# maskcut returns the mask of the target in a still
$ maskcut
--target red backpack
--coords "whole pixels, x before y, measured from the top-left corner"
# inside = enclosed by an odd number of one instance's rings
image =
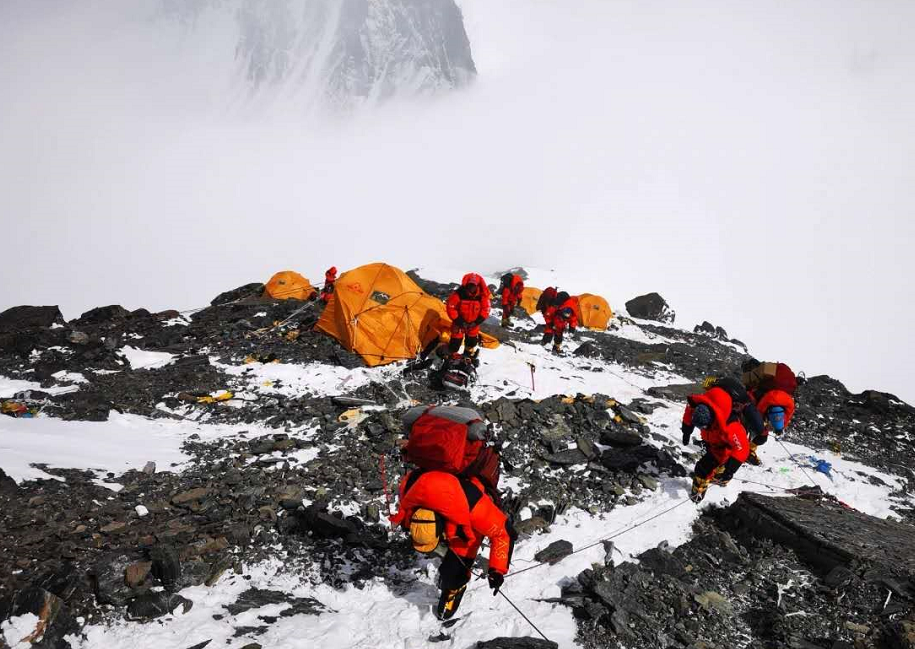
[[[488,491],[496,492],[498,485],[500,470],[500,457],[495,448],[486,445],[488,436],[486,426],[480,414],[470,409],[448,406],[421,406],[409,409],[403,418],[409,436],[403,451],[405,460],[423,469],[442,471],[465,477],[478,477]]]

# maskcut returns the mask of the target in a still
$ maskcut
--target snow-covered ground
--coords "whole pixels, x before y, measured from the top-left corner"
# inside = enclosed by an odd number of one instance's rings
[[[471,582],[455,626],[444,630],[431,611],[439,593],[435,586],[436,562],[418,556],[413,570],[366,583],[364,587],[338,590],[285,570],[282,555],[267,563],[245,566],[242,576],[229,572],[213,588],[195,587],[181,592],[195,604],[187,614],[178,612],[155,623],[120,622],[86,627],[84,636],[69,639],[75,648],[150,649],[191,646],[202,641],[238,649],[253,640],[276,649],[300,647],[305,639],[311,645],[336,648],[425,647],[433,636],[440,647],[468,648],[497,636],[537,636],[504,598],[493,596],[483,580]],[[616,548],[613,561],[625,561],[663,541],[674,547],[686,541],[700,509],[687,500],[688,478],[664,478],[656,491],[643,491],[639,504],[593,515],[575,508],[560,516],[547,532],[521,541],[516,550],[512,568],[515,572],[534,565],[533,554],[555,540],[570,540],[577,552],[554,566],[542,565],[507,578],[503,591],[546,635],[563,647],[574,647],[576,625],[568,608],[541,600],[559,596],[562,584],[595,561],[604,561],[605,551],[599,540],[612,538]],[[0,418],[0,466],[18,480],[52,477],[31,463],[117,472],[155,461],[160,470],[178,470],[187,459],[180,444],[194,433],[204,441],[240,435],[240,427],[112,414],[107,422],[66,422],[42,416],[32,419]],[[627,403],[652,385],[685,382],[684,378],[659,369],[652,378],[602,361],[550,354],[537,345],[509,344],[481,355],[480,379],[470,397],[478,403],[503,396],[543,398],[554,394],[603,393]],[[901,486],[897,478],[831,453],[773,440],[761,448],[763,467],[744,466],[727,488],[712,487],[702,507],[734,501],[742,490],[776,495],[813,482],[852,507],[879,517],[890,516],[891,493]],[[256,364],[235,366],[219,365],[222,370],[247,379],[250,391],[327,395],[374,380],[390,380],[399,370],[395,366],[349,370],[322,365]],[[235,629],[264,615],[276,615],[287,605],[273,605],[227,617],[224,607],[252,585],[319,600],[328,609],[319,615],[280,617],[261,637],[234,637]],[[682,404],[668,402],[644,418],[653,432],[681,444],[679,426]],[[26,382],[1,379],[0,388],[7,391],[32,387]],[[830,477],[813,469],[814,459],[831,463]],[[317,456],[317,448],[300,451],[302,462]],[[250,436],[273,431],[244,426]],[[303,430],[292,433],[307,439],[311,431]]]

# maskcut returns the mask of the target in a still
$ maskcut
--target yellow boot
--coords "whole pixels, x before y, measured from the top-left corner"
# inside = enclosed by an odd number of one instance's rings
[[[708,479],[693,475],[693,483],[689,497],[693,502],[699,504],[704,498],[710,482]]]
[[[762,464],[757,452],[758,445],[751,442],[750,445],[750,451],[747,460],[748,463],[755,466],[761,466]]]

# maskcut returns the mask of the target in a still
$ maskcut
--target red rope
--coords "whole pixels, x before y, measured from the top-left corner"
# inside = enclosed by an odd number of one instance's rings
[[[393,514],[391,506],[391,501],[387,482],[385,462],[385,455],[381,453],[380,460],[380,469],[384,493],[387,506],[387,510],[389,518]]]

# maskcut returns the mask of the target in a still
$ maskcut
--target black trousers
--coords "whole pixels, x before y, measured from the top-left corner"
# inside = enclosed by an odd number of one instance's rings
[[[463,559],[453,552],[449,550],[441,564],[439,572],[441,590],[455,590],[468,583],[472,574],[471,569],[474,559]],[[509,566],[513,553],[514,546],[518,535],[510,520],[505,524],[510,539],[509,556]]]
[[[718,459],[711,453],[707,451],[704,456],[699,460],[694,470],[694,475],[707,479],[712,477],[717,468],[721,466]],[[729,458],[724,464],[724,472],[718,477],[722,480],[730,480],[743,463],[733,458]]]

